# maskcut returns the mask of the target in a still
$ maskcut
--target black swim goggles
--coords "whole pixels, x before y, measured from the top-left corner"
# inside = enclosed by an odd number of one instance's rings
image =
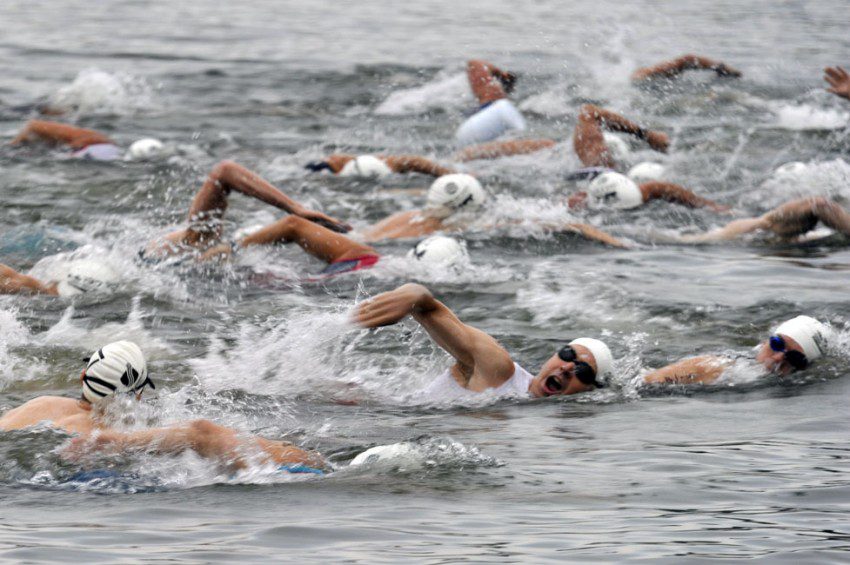
[[[796,350],[788,350],[785,340],[782,336],[774,335],[769,337],[769,345],[772,351],[784,353],[784,359],[793,369],[801,370],[805,369],[809,363],[805,354]]]
[[[558,357],[565,362],[572,362],[574,365],[573,373],[578,380],[584,384],[599,387],[603,386],[596,381],[596,373],[592,367],[587,363],[579,360],[575,351],[572,346],[566,345],[559,350]]]

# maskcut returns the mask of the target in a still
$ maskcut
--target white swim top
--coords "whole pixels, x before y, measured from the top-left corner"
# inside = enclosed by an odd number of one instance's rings
[[[515,369],[512,377],[500,386],[480,392],[472,391],[461,386],[453,377],[450,368],[445,371],[421,391],[420,395],[423,401],[440,403],[458,400],[468,400],[485,395],[492,398],[503,397],[517,397],[528,396],[529,386],[534,376],[514,362]]]
[[[462,147],[473,144],[491,141],[512,130],[524,130],[526,126],[525,121],[518,109],[508,99],[499,99],[481,109],[467,119],[457,130],[456,139],[458,146]]]

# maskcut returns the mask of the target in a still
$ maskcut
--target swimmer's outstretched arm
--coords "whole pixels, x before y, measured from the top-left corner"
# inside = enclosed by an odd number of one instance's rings
[[[482,331],[461,322],[449,308],[433,297],[429,290],[421,285],[409,283],[365,301],[358,306],[354,315],[355,321],[363,327],[370,328],[395,324],[410,315],[425,329],[436,343],[456,360],[456,366],[461,374],[469,378],[477,373],[493,386],[499,386],[512,376],[514,367],[510,356],[495,339]]]
[[[741,77],[741,72],[734,68],[722,62],[705,57],[689,54],[669,61],[666,61],[650,67],[640,68],[633,73],[631,79],[635,82],[657,77],[672,78],[688,70],[713,70],[720,76]]]
[[[832,86],[826,90],[836,95],[844,98],[850,100],[850,75],[844,68],[836,66],[838,67],[828,67],[824,69],[825,74],[824,79]]]
[[[682,360],[651,372],[644,376],[644,383],[649,384],[680,384],[711,383],[721,376],[729,361],[722,358],[711,356],[701,356]]]
[[[631,134],[640,139],[647,141],[650,147],[660,152],[666,152],[669,145],[669,139],[667,135],[661,132],[646,129],[620,115],[591,104],[585,104],[581,110],[574,133],[574,148],[577,155],[585,166],[603,166],[615,169],[616,165],[606,145],[603,134],[603,128],[612,131]]]
[[[643,195],[645,202],[655,199],[659,199],[693,208],[698,208],[705,207],[718,212],[726,212],[731,209],[727,206],[721,205],[709,199],[704,198],[681,186],[673,183],[657,181],[651,181],[640,185],[639,187]]]
[[[683,243],[709,243],[732,240],[745,234],[764,229],[768,229],[768,224],[762,216],[757,218],[748,218],[732,221],[722,228],[699,234],[685,235],[680,237],[679,241]]]
[[[73,149],[80,149],[90,145],[104,143],[113,143],[107,136],[99,132],[56,122],[41,120],[30,120],[11,142],[12,146],[35,141],[40,141],[55,144],[66,145]]]
[[[301,464],[320,469],[327,467],[324,460],[318,453],[306,451],[287,443],[241,433],[206,420],[197,420],[168,427],[129,432],[106,430],[73,439],[63,453],[66,458],[77,459],[93,451],[119,454],[131,451],[142,451],[159,454],[174,455],[190,450],[205,458],[215,460],[235,470],[245,468],[254,454],[258,455],[262,463],[281,465]]]
[[[623,249],[629,249],[631,246],[612,235],[591,225],[582,223],[568,223],[561,230],[568,231],[579,234],[589,240],[599,242],[612,247]]]
[[[512,73],[506,72],[487,62],[473,59],[467,62],[467,74],[471,88],[479,103],[484,104],[504,98],[513,90],[517,77]]]
[[[58,295],[57,287],[56,283],[46,284],[32,277],[22,274],[3,264],[0,264],[0,294],[39,294]]]
[[[466,148],[456,154],[454,158],[458,161],[463,162],[481,159],[493,159],[505,156],[527,154],[539,151],[556,145],[555,140],[545,139],[537,139],[535,140],[520,140],[498,141],[475,145]]]
[[[378,255],[377,251],[371,247],[358,242],[342,234],[335,232],[306,219],[291,214],[263,228],[244,237],[238,241],[238,247],[247,247],[255,245],[269,245],[279,243],[296,243],[307,253],[329,263],[358,258],[369,255]],[[207,250],[197,259],[200,261],[229,256],[233,250],[230,244],[222,243]]]

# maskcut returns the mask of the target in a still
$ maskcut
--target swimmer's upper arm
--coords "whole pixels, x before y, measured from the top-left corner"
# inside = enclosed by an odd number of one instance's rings
[[[475,371],[487,377],[491,376],[499,380],[510,377],[514,370],[513,362],[505,349],[490,335],[461,321],[452,310],[432,297],[414,311],[413,316],[422,325],[437,344],[455,358],[462,367],[471,371]]]

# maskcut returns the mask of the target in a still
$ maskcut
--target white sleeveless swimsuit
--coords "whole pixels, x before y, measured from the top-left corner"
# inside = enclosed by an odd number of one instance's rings
[[[518,397],[527,396],[529,386],[534,377],[520,366],[514,362],[515,370],[511,378],[498,387],[490,388],[484,391],[478,392],[472,391],[461,386],[453,377],[450,369],[448,369],[422,390],[419,395],[424,402],[445,402],[457,400],[469,400],[484,397],[494,398],[507,397]]]

